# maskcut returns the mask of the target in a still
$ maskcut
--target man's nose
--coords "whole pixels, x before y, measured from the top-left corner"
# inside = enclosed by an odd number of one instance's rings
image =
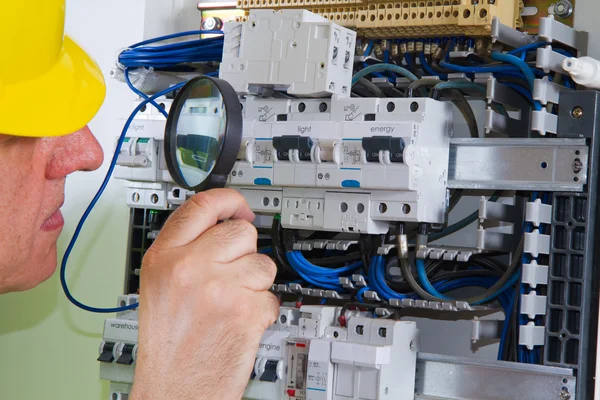
[[[103,150],[87,125],[86,127],[75,133],[62,137],[52,139],[57,141],[54,147],[51,161],[48,166],[47,175],[47,179],[61,179],[74,172],[79,171],[92,171],[97,169],[101,166],[103,159]]]

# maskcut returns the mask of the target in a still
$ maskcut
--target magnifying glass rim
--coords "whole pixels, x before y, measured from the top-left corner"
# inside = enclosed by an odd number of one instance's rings
[[[198,192],[214,188],[220,188],[224,187],[237,158],[241,144],[243,122],[241,105],[237,94],[231,85],[226,80],[205,76],[199,76],[189,80],[181,89],[174,99],[166,122],[164,138],[165,146],[165,158],[168,170],[175,182],[181,187]],[[186,94],[199,80],[208,80],[217,87],[220,92],[225,109],[226,119],[225,129],[223,140],[219,145],[219,153],[212,169],[201,183],[195,186],[190,186],[185,179],[177,161],[177,128],[182,108],[187,100]]]

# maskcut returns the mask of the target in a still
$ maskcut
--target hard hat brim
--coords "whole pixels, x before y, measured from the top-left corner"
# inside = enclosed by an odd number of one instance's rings
[[[77,131],[86,126],[96,114],[104,100],[106,89],[103,75],[98,65],[69,37],[65,36],[62,50],[55,66],[45,73],[29,80],[3,86],[0,79],[0,134],[33,137],[50,137],[66,135]]]

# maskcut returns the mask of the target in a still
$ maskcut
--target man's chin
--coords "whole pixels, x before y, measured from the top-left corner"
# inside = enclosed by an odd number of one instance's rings
[[[45,257],[33,257],[39,260],[30,259],[22,269],[14,284],[9,285],[7,292],[17,292],[30,290],[36,287],[50,278],[56,270],[57,264],[57,249],[55,243]]]

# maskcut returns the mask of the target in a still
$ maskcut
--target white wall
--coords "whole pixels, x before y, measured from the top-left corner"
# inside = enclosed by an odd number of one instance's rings
[[[600,23],[599,19],[600,15],[600,2],[597,0],[576,0],[575,27],[579,30],[588,31],[590,35],[588,55],[597,59],[600,59]]]

